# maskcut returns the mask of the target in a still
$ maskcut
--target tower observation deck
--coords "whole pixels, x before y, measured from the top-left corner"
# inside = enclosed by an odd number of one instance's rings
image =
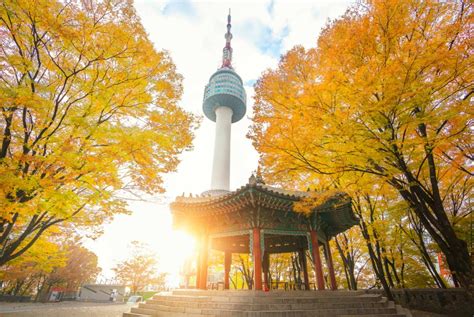
[[[227,27],[227,32],[225,35],[226,43],[223,50],[222,65],[209,79],[209,83],[205,86],[203,102],[203,111],[207,118],[216,122],[214,151],[211,184],[211,190],[207,192],[213,195],[217,195],[229,191],[230,167],[230,146],[231,124],[242,119],[246,112],[246,94],[242,80],[232,67],[232,52],[231,41],[232,37],[231,28],[231,16],[229,11]]]

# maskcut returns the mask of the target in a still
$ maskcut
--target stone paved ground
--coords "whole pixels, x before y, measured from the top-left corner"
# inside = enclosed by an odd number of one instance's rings
[[[0,303],[0,317],[121,317],[123,312],[128,312],[132,306],[122,303],[96,303],[74,302],[61,302],[57,303]]]

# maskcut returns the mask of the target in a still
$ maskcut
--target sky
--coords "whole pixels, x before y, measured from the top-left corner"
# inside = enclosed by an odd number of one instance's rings
[[[254,91],[252,86],[265,70],[277,67],[280,56],[297,44],[307,48],[314,47],[319,33],[329,19],[335,19],[343,14],[352,2],[347,0],[281,1],[177,1],[135,0],[134,5],[150,38],[156,49],[169,51],[179,73],[183,75],[184,92],[180,105],[203,119],[193,142],[193,149],[181,155],[181,162],[176,172],[166,175],[164,186],[167,192],[142,202],[130,202],[131,215],[119,215],[111,223],[104,226],[104,233],[99,239],[86,241],[86,246],[97,254],[104,277],[112,277],[111,268],[129,256],[128,244],[135,240],[146,242],[158,256],[160,270],[175,275],[179,272],[179,264],[193,252],[193,240],[184,233],[173,231],[169,204],[176,196],[189,193],[198,194],[210,189],[215,124],[202,115],[202,101],[204,88],[210,77],[220,66],[224,44],[228,10],[232,12],[232,27],[233,67],[243,80],[247,95],[247,114],[241,121],[232,124],[231,147],[231,169],[230,184],[231,190],[246,184],[251,173],[257,169],[258,155],[246,135],[251,124]]]

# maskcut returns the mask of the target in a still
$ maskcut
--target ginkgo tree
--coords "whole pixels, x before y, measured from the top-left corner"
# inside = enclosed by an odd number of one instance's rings
[[[78,226],[96,227],[116,214],[126,212],[126,203],[117,193],[122,191],[162,192],[162,175],[177,168],[179,154],[190,147],[196,119],[177,105],[182,92],[181,79],[168,53],[154,49],[130,1],[122,0],[61,1],[51,0],[5,0],[0,7],[0,266],[22,254],[35,243],[45,230],[61,222],[68,221]]]
[[[472,264],[465,238],[467,219],[471,211],[468,204],[472,197],[473,123],[471,106],[474,89],[474,60],[472,52],[472,39],[473,7],[470,1],[407,1],[386,0],[382,1],[362,1],[351,7],[344,16],[328,24],[319,37],[316,48],[308,49],[296,47],[283,56],[277,69],[265,72],[256,84],[254,124],[250,136],[261,155],[261,162],[267,178],[302,186],[318,182],[322,174],[337,179],[342,175],[353,183],[365,175],[371,175],[375,183],[388,183],[403,198],[429,235],[446,257],[448,265],[456,280],[464,287],[469,287],[472,280]],[[462,192],[463,200],[454,198]]]

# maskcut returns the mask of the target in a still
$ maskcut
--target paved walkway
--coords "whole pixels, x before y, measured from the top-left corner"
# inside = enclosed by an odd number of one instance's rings
[[[97,303],[75,302],[60,302],[58,303],[0,303],[0,317],[83,317],[121,317],[123,312],[129,312],[132,306],[122,303]]]

